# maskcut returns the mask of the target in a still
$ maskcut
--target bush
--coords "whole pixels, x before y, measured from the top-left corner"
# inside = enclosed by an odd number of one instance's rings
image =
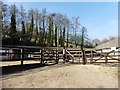
[[[68,46],[71,48],[73,48],[73,45]]]

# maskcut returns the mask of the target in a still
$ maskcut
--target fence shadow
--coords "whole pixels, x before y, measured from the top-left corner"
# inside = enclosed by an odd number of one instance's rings
[[[0,67],[2,70],[2,75],[5,75],[13,73],[17,73],[28,70],[32,69],[39,68],[47,66],[56,65],[54,64],[45,64],[35,63],[33,64],[28,64],[20,65],[6,66]]]

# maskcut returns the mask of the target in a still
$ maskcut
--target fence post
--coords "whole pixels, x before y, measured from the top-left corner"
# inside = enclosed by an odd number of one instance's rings
[[[41,50],[41,62],[39,63],[43,64],[43,47]]]
[[[80,62],[80,51],[79,53],[79,64]]]
[[[42,54],[41,56],[42,50],[40,48],[40,65],[42,62],[41,63],[42,59],[41,61],[42,58]]]
[[[102,48],[101,50],[101,57],[102,55]]]
[[[93,62],[93,54],[91,49],[91,65]]]
[[[57,49],[57,58],[59,62],[59,49]]]
[[[57,46],[56,51],[56,60],[55,61],[57,65],[58,63],[59,59],[59,55],[58,57],[59,53],[58,51],[59,51]]]
[[[85,50],[83,48],[82,53],[82,57],[84,66],[87,62],[86,61],[86,59]]]
[[[65,48],[63,48],[63,60],[65,63],[65,59],[66,55],[65,52]]]
[[[106,65],[108,61],[107,56],[109,55],[106,55],[105,58],[105,63]]]
[[[115,55],[115,50],[114,52],[114,57]]]
[[[21,52],[21,65],[23,65],[24,53],[24,49],[22,47]]]
[[[87,58],[85,53],[85,49],[84,51],[85,59],[85,64],[87,64]]]

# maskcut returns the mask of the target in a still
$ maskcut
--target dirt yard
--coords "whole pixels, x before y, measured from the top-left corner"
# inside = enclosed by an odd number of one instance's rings
[[[112,67],[96,65],[73,65],[58,67],[59,63],[58,65],[55,65],[54,68],[50,68],[54,66],[50,66],[45,68],[47,69],[40,71],[42,70],[36,69],[38,70],[34,72],[30,71],[30,73],[25,72],[21,72],[25,74],[13,76],[12,78],[7,78],[2,80],[2,87],[5,88],[39,88],[118,88],[118,67]],[[7,77],[11,76],[9,75],[7,75]]]

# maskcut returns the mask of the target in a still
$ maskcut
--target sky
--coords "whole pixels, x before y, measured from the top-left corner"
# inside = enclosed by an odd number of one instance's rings
[[[24,8],[24,9],[28,10],[32,8],[38,8],[39,10],[43,10],[41,9],[46,8],[49,13],[56,12],[64,14],[68,16],[68,18],[74,17],[78,17],[80,18],[79,21],[82,26],[86,27],[89,38],[93,40],[93,39],[97,38],[101,40],[105,38],[109,38],[111,36],[118,36],[118,3],[116,2],[15,2],[16,6],[19,7],[21,4]],[[10,2],[6,4],[12,4]]]

